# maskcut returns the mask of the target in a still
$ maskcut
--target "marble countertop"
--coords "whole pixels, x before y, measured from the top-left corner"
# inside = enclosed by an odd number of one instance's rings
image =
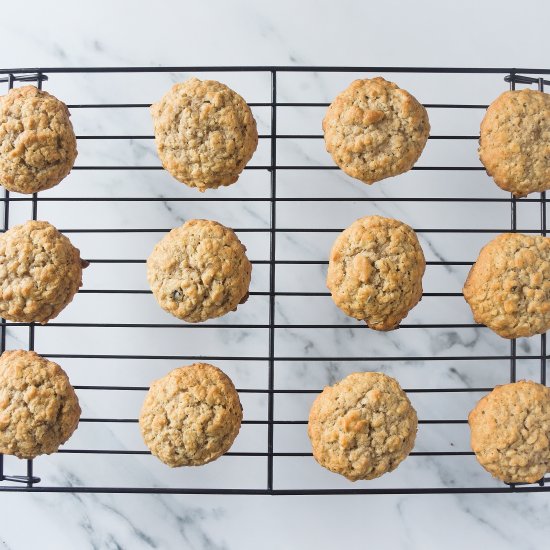
[[[15,3],[3,6],[0,67],[267,65],[454,66],[549,67],[543,38],[550,7],[542,1],[510,2],[443,4],[435,1],[343,2],[238,2],[95,2],[77,7],[66,0],[48,4],[31,0],[23,8]],[[0,549],[173,549],[329,549],[338,545],[398,549],[538,549],[548,540],[550,507],[548,494],[279,496],[60,494],[0,494]],[[381,370],[396,377],[404,387],[490,387],[508,380],[508,361],[448,361],[446,356],[507,355],[510,344],[482,328],[408,328],[385,334],[359,329],[334,307],[329,297],[277,297],[277,324],[348,324],[345,329],[279,329],[275,341],[277,356],[305,359],[276,362],[275,388],[318,389],[356,370]],[[425,196],[507,198],[483,172],[417,171],[368,187],[336,171],[281,170],[277,177],[277,196],[304,199],[277,203],[277,224],[285,228],[343,228],[360,216],[376,213],[398,218],[417,228],[508,228],[509,203],[428,202],[391,200]],[[220,202],[171,200],[199,195],[161,171],[75,170],[61,185],[43,193],[43,197],[156,197],[155,202],[102,201],[40,202],[37,215],[60,228],[171,228],[191,217],[211,218],[240,229],[269,228],[269,172],[248,169],[236,185],[214,192],[219,198],[259,200]],[[99,456],[64,454],[36,459],[35,472],[45,485],[225,487],[264,488],[265,457],[225,457],[202,469],[170,470],[148,456]],[[37,327],[35,346],[38,353],[174,355],[266,356],[268,336],[266,329],[181,329]],[[498,486],[472,457],[414,457],[380,480],[352,484],[318,467],[311,457],[274,459],[275,488],[428,487]],[[43,87],[68,103],[149,103],[190,72],[124,75],[50,75]],[[500,75],[426,75],[385,73],[424,103],[488,103],[507,87]],[[171,323],[149,294],[81,294],[55,321],[99,323]],[[76,385],[146,385],[182,361],[85,359],[58,359]],[[75,232],[69,235],[84,257],[94,259],[145,259],[162,232],[104,234]],[[72,118],[77,135],[151,135],[147,109],[73,109]],[[159,165],[151,139],[117,140],[80,139],[77,165]],[[359,74],[292,73],[278,76],[279,102],[329,101]],[[144,449],[136,424],[83,423],[65,449]],[[84,289],[148,289],[142,264],[92,263],[84,278]],[[428,260],[469,261],[491,236],[423,233],[419,236]],[[79,391],[84,418],[135,417],[144,393]],[[277,236],[277,259],[325,260],[335,233],[280,232]],[[471,323],[471,313],[461,297],[426,297],[410,314],[406,323]],[[410,394],[421,418],[463,419],[481,394],[456,392],[443,398],[432,394]],[[431,140],[418,166],[478,166],[475,140]],[[277,291],[324,292],[325,265],[277,265]],[[277,162],[282,165],[331,165],[321,139],[278,139]],[[483,110],[429,109],[433,135],[477,135]],[[467,425],[421,425],[416,450],[469,450]],[[270,74],[220,72],[208,75],[227,83],[253,104],[270,101]],[[278,134],[319,134],[324,109],[291,107],[278,111]],[[241,389],[267,387],[267,361],[217,361]],[[431,265],[424,279],[425,292],[459,292],[469,267]],[[280,394],[275,399],[276,420],[305,419],[313,394]],[[308,452],[304,425],[278,425],[275,432],[274,448],[280,452]],[[254,324],[267,322],[268,297],[258,295],[219,323]],[[245,425],[233,451],[266,452],[267,426]],[[240,232],[252,260],[269,260],[268,233]],[[267,419],[266,395],[243,393],[245,419]],[[518,229],[537,229],[539,204],[519,203]],[[255,264],[252,291],[269,290],[269,265]],[[28,346],[28,328],[9,329],[7,348]],[[10,226],[30,218],[30,202],[11,204]],[[270,132],[270,107],[253,107],[261,135]],[[538,377],[538,361],[518,359],[518,377]],[[262,139],[251,166],[270,164],[269,139]],[[518,340],[519,356],[537,355],[540,339]],[[6,456],[5,473],[24,474],[25,463]],[[511,30],[525,12],[535,15],[528,25]],[[311,196],[348,198],[344,202],[306,201]],[[341,360],[337,357],[379,358],[366,361]],[[391,362],[383,357],[405,357]]]

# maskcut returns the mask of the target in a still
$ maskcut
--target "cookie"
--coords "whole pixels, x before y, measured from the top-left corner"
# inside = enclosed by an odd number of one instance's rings
[[[407,225],[397,220],[378,216],[368,216],[357,220],[339,235],[334,244],[330,254],[327,278],[327,284],[336,305],[346,314],[359,320],[364,320],[370,328],[383,331],[391,330],[397,327],[399,323],[420,300],[422,295],[422,279],[425,269],[425,259],[415,232]]]
[[[246,249],[232,230],[214,221],[204,220],[189,220],[183,225],[170,231],[155,247],[147,261],[147,276],[152,291],[159,305],[166,311],[178,318],[193,323],[200,322],[221,316],[235,309],[247,300],[252,267],[245,253]]]
[[[346,90],[339,94],[329,107],[323,121],[323,128],[326,148],[337,165],[347,174],[368,184],[403,173],[411,169],[421,155],[429,136],[430,126],[426,109],[410,94],[393,83],[377,76],[377,78],[354,81]]]
[[[512,193],[518,198],[533,192],[540,192],[550,189],[550,95],[545,93],[528,89],[518,91],[508,91],[503,93],[489,106],[481,124],[480,137],[479,156],[488,173],[499,187]]]
[[[81,260],[79,250],[72,245],[69,239],[46,221],[29,221],[22,225],[14,226],[0,236],[0,316],[8,320],[18,322],[39,322],[43,324],[57,316],[72,300],[82,283],[82,269],[88,264]]]
[[[527,337],[546,332],[550,327],[550,238],[516,233],[500,234],[483,247],[476,262],[471,269],[463,289],[464,296],[471,308],[475,321],[485,325],[502,337],[509,338]]]
[[[203,465],[216,459],[229,450],[239,432],[242,419],[242,409],[238,394],[231,380],[219,369],[206,363],[196,363],[189,366],[174,369],[167,375],[152,384],[144,402],[139,419],[139,424],[144,441],[153,454],[170,467]]]
[[[382,373],[365,372],[352,374],[332,386],[328,386],[317,396],[310,410],[308,426],[308,433],[313,449],[313,456],[320,465],[353,481],[373,479],[393,470],[408,456],[414,446],[417,430],[417,415],[406,394],[401,388],[396,380]]]
[[[66,374],[59,365],[44,358],[32,351],[5,351],[0,357],[0,453],[14,455],[20,458],[30,459],[40,455],[53,453],[70,438],[78,424],[81,411],[77,397]]]
[[[68,175],[74,164],[77,154],[75,135],[69,117],[69,112],[65,104],[50,94],[33,86],[25,86],[11,90],[4,96],[0,97],[0,182],[8,191],[29,194],[45,190],[55,186]]]
[[[163,166],[173,177],[191,187],[196,187],[200,191],[229,185],[237,181],[239,176],[255,151],[258,143],[258,136],[255,120],[250,109],[242,97],[222,83],[210,80],[202,81],[196,78],[192,78],[184,82],[176,84],[166,93],[160,101],[151,106],[151,111],[158,154]]]
[[[470,413],[468,419],[471,431],[471,446],[480,464],[495,477],[508,483],[534,483],[544,476],[550,469],[550,388],[531,381],[520,381],[515,383],[498,386],[491,392],[482,398]]]

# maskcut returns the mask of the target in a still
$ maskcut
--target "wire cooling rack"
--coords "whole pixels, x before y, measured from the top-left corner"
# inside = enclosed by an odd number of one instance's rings
[[[372,356],[283,356],[277,353],[278,331],[291,329],[350,331],[350,323],[339,322],[330,324],[288,323],[277,316],[278,300],[287,297],[310,299],[329,296],[327,292],[279,292],[277,285],[279,271],[286,266],[324,266],[328,261],[308,259],[279,259],[276,253],[280,234],[319,234],[340,232],[344,227],[296,228],[281,227],[277,217],[279,205],[299,201],[306,205],[320,202],[339,203],[390,202],[436,204],[510,204],[510,225],[477,229],[473,218],[470,227],[458,228],[415,228],[419,234],[455,234],[464,236],[517,230],[517,204],[539,205],[540,226],[521,228],[522,232],[546,234],[546,195],[517,200],[512,196],[412,196],[413,189],[405,196],[369,198],[370,188],[361,187],[363,194],[358,196],[295,196],[278,194],[278,175],[285,171],[338,170],[333,164],[320,165],[313,160],[304,164],[283,164],[278,161],[278,144],[284,140],[319,140],[321,133],[278,133],[278,118],[285,109],[327,108],[328,101],[282,101],[277,94],[280,76],[307,75],[313,77],[357,73],[358,77],[393,74],[427,75],[436,82],[444,75],[492,75],[507,82],[512,90],[518,84],[535,85],[543,91],[549,69],[475,68],[332,67],[198,67],[34,68],[0,69],[0,86],[11,88],[30,81],[39,87],[60,77],[122,77],[137,73],[147,78],[160,74],[252,73],[264,76],[269,84],[269,101],[249,102],[252,108],[264,108],[268,111],[269,131],[259,136],[269,144],[269,162],[246,169],[269,173],[269,192],[264,196],[220,196],[191,194],[185,197],[161,198],[157,196],[90,197],[35,195],[28,197],[4,192],[4,231],[10,227],[12,209],[20,203],[32,204],[32,218],[37,219],[39,205],[50,202],[69,204],[82,200],[96,206],[111,200],[134,203],[214,201],[233,203],[257,202],[268,205],[268,227],[236,229],[240,233],[263,233],[268,236],[269,258],[252,262],[269,270],[267,289],[250,293],[268,300],[264,321],[257,323],[214,322],[193,327],[175,321],[160,323],[126,323],[60,322],[55,320],[44,327],[30,323],[13,323],[1,320],[1,350],[5,350],[10,329],[27,330],[28,349],[34,349],[37,330],[52,330],[48,327],[117,329],[228,328],[250,331],[261,329],[265,332],[264,353],[256,356],[198,355],[79,354],[60,351],[44,354],[59,361],[94,359],[110,361],[114,372],[125,361],[176,359],[181,364],[195,360],[230,362],[264,361],[267,365],[267,376],[263,387],[239,388],[241,398],[251,395],[266,399],[266,418],[261,420],[247,419],[246,406],[243,426],[267,428],[260,436],[265,443],[265,451],[231,451],[217,462],[232,459],[238,463],[226,472],[222,463],[221,474],[226,477],[248,470],[246,460],[253,457],[259,460],[261,471],[256,486],[234,486],[185,484],[175,476],[144,487],[139,478],[131,483],[116,482],[125,466],[120,466],[113,482],[101,484],[60,476],[45,484],[39,465],[55,465],[59,458],[69,456],[81,461],[90,456],[98,460],[89,467],[99,471],[118,458],[146,457],[150,469],[154,460],[143,446],[139,449],[81,448],[67,447],[35,464],[32,460],[22,461],[0,456],[0,491],[57,492],[254,494],[262,495],[315,494],[470,493],[548,491],[547,478],[528,486],[499,484],[477,466],[471,450],[414,449],[406,463],[423,458],[428,461],[464,458],[477,469],[470,482],[453,482],[452,478],[441,486],[411,483],[414,471],[399,478],[396,486],[366,482],[359,486],[339,479],[340,485],[325,482],[327,477],[311,482],[304,473],[294,476],[286,485],[277,483],[276,460],[306,460],[307,472],[321,472],[307,450],[279,449],[275,430],[288,427],[306,431],[305,417],[279,419],[276,409],[276,396],[314,396],[321,388],[278,388],[275,383],[277,370],[284,363],[315,361],[336,365],[348,362],[370,366],[379,360],[388,365],[409,360],[428,364],[432,361],[474,362],[489,370],[496,360],[509,362],[509,381],[516,381],[518,359],[540,362],[540,382],[546,385],[546,335],[541,335],[539,352],[518,356],[518,343],[514,340],[509,341],[509,352],[503,354],[439,355],[430,351],[411,357],[401,355],[380,357]],[[139,394],[141,399],[148,386],[101,384],[74,385],[77,391],[98,395],[98,409],[105,403],[105,392],[119,392],[124,396]],[[431,387],[427,375],[416,388],[406,388],[410,396],[434,393],[444,397],[463,393],[476,395],[476,400],[492,387]],[[79,103],[68,101],[70,111],[93,110],[99,118],[114,109],[145,110],[150,106],[148,102]],[[93,229],[60,229],[68,233],[117,234],[163,233],[171,228],[101,227]],[[78,161],[73,170],[94,172],[99,179],[104,171],[131,170],[163,170],[159,165],[81,165]],[[488,330],[472,323],[453,323],[453,311],[449,309],[447,323],[403,323],[400,328],[425,330],[474,328]],[[469,102],[425,103],[430,112],[483,111],[488,105]],[[82,418],[81,425],[102,424],[137,430],[136,414],[131,418],[107,417]],[[466,179],[474,172],[483,170],[483,166],[433,166],[420,163],[412,171],[463,172]],[[79,146],[85,140],[152,140],[150,135],[126,134],[102,135],[77,135]],[[148,290],[119,288],[91,289],[83,286],[81,294],[126,294],[135,299]],[[420,426],[465,427],[466,419],[446,419],[444,414],[434,418],[420,420]],[[100,264],[144,264],[145,259],[91,259],[91,269]],[[453,145],[465,140],[477,141],[478,135],[430,135],[430,140],[449,140]],[[427,262],[428,266],[456,267],[472,265],[473,257],[468,261],[433,260]],[[423,295],[439,299],[460,296],[460,292],[427,292]],[[400,330],[399,338],[407,339],[407,330]],[[199,469],[186,469],[192,477]],[[294,464],[288,462],[286,468],[292,472]],[[449,469],[456,473],[460,465]]]

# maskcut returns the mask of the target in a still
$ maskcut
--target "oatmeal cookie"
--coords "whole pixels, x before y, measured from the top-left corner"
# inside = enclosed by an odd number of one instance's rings
[[[353,481],[364,479],[373,479],[393,470],[408,456],[414,446],[417,430],[417,415],[406,394],[395,379],[381,373],[366,372],[351,374],[333,386],[326,387],[317,397],[310,410],[308,426],[308,434],[312,444],[314,457],[320,465]]]
[[[202,191],[211,188],[230,185],[236,181],[255,151],[258,143],[258,136],[255,120],[250,109],[242,97],[222,83],[210,80],[202,81],[196,78],[192,78],[184,82],[176,84],[169,90],[159,102],[152,105],[151,111],[158,154],[164,167],[173,177],[191,187],[195,187]]]
[[[247,299],[252,267],[245,253],[246,249],[232,230],[214,221],[204,220],[189,220],[183,225],[170,231],[155,247],[147,261],[147,276],[152,291],[160,306],[166,311],[178,318],[193,323],[200,322],[221,316],[235,309]]]
[[[242,409],[238,394],[231,380],[220,369],[208,364],[196,363],[189,366],[174,369],[169,374],[153,383],[144,401],[139,420],[142,436],[151,453],[170,467],[203,465],[216,459],[229,450],[239,432],[242,419]]]
[[[509,483],[534,483],[544,476],[550,469],[550,388],[531,381],[520,381],[515,383],[498,386],[490,393],[482,398],[470,413],[468,419],[471,431],[471,445],[480,464],[495,477]]]
[[[46,221],[29,221],[22,225],[14,226],[0,236],[0,316],[8,320],[18,322],[39,322],[43,324],[57,316],[72,300],[82,283],[82,269],[89,264],[80,259],[80,254],[67,237]]]
[[[74,164],[77,154],[75,135],[69,117],[69,112],[65,104],[50,94],[33,86],[24,86],[10,90],[5,96],[0,97],[0,183],[10,191],[29,194],[45,190],[55,186],[68,175]]]
[[[368,184],[393,176],[401,174],[411,169],[420,156],[426,144],[430,130],[430,126],[426,110],[413,96],[393,83],[378,77],[373,79],[356,80],[346,90],[339,94],[329,107],[323,122],[323,126],[326,148],[337,165],[347,174]]]
[[[425,269],[425,259],[415,232],[407,225],[397,220],[378,216],[367,216],[356,221],[339,235],[331,249],[327,278],[327,284],[336,305],[346,314],[359,320],[364,320],[371,329],[386,331],[396,328],[399,323],[420,300],[422,295],[422,279]]]
[[[533,192],[541,192],[550,189],[550,94],[528,89],[517,91],[507,91],[500,95],[489,107],[481,124],[480,137],[479,156],[488,173],[499,187],[521,197]]]
[[[464,296],[471,308],[475,321],[485,325],[504,338],[528,337],[546,332],[550,327],[550,238],[541,236],[509,233],[499,235],[482,248],[478,258],[470,271],[463,290]]]
[[[51,454],[70,438],[78,424],[81,411],[77,397],[65,372],[56,363],[49,361],[32,351],[5,351],[0,358],[0,453],[14,455],[20,458],[30,459],[43,454]]]

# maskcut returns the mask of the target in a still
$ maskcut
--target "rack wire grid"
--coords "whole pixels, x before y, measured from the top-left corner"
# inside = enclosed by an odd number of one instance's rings
[[[261,66],[257,67],[34,68],[0,69],[0,83],[7,89],[28,82],[43,86],[68,104],[77,134],[79,157],[71,174],[58,187],[30,197],[4,191],[4,230],[30,217],[47,219],[71,237],[89,263],[80,293],[58,318],[45,326],[1,320],[1,350],[27,347],[59,362],[70,376],[83,407],[83,417],[73,437],[56,454],[27,461],[0,455],[0,491],[40,492],[259,494],[263,495],[433,493],[496,493],[548,491],[546,483],[506,485],[493,479],[477,463],[470,449],[466,415],[475,402],[497,384],[528,377],[546,384],[546,337],[507,341],[471,321],[471,312],[461,297],[461,285],[481,246],[497,233],[518,230],[546,235],[546,194],[517,200],[495,187],[477,159],[478,126],[488,104],[508,86],[534,85],[543,91],[549,69]],[[380,370],[398,377],[420,415],[416,448],[397,470],[376,480],[353,484],[321,468],[313,461],[306,433],[308,407],[322,386],[357,370]],[[171,179],[156,158],[148,108],[173,83],[193,75],[214,77],[236,88],[249,102],[259,123],[261,145],[236,185],[201,195]],[[378,334],[337,311],[323,285],[328,253],[335,235],[359,216],[382,212],[414,225],[427,257],[424,299],[395,332]],[[411,172],[369,187],[346,176],[334,165],[323,148],[320,122],[331,99],[354,79],[380,75],[393,80],[425,102],[433,129],[425,152]],[[160,235],[190,217],[211,217],[234,227],[247,246],[254,268],[250,302],[224,318],[197,325],[181,323],[159,309],[146,285],[144,260]],[[213,362],[234,378],[244,405],[243,427],[234,447],[223,458],[202,468],[169,469],[150,455],[138,435],[137,412],[150,382],[172,368],[197,360]]]

